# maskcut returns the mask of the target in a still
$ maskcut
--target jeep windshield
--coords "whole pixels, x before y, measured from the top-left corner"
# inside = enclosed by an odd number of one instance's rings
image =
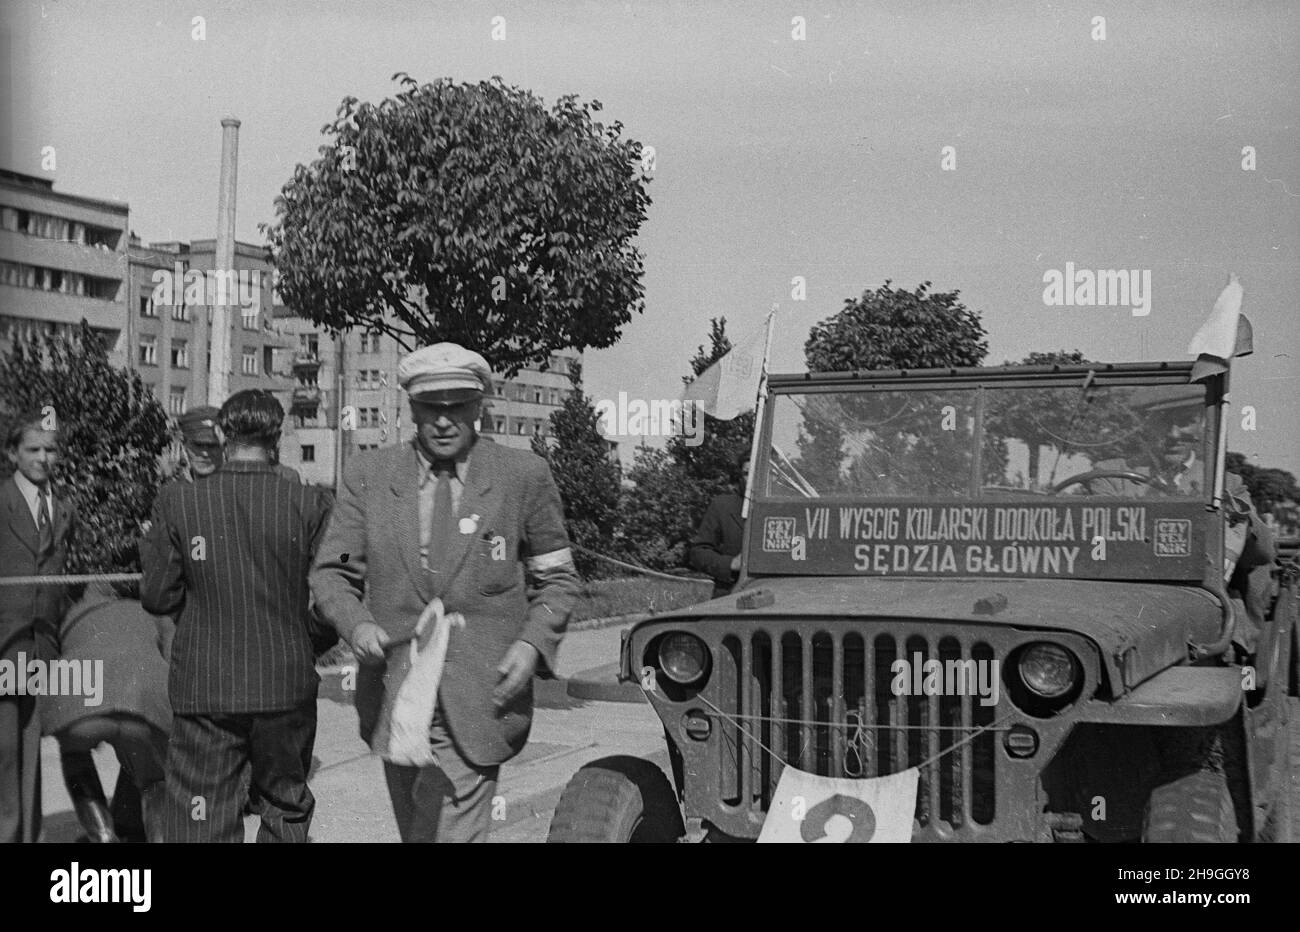
[[[1087,386],[1082,376],[1074,387],[1038,387],[1031,384],[905,389],[851,389],[776,393],[770,402],[771,444],[762,496],[773,498],[852,498],[1004,499],[1010,496],[1105,496],[1201,499],[1205,488],[1205,394],[1200,384]]]
[[[747,528],[747,575],[1024,576],[1191,581],[1203,578],[1214,450],[1214,415],[1204,383],[1189,383],[1190,365],[1159,363],[1053,371],[1011,368],[930,373],[877,373],[772,377]]]

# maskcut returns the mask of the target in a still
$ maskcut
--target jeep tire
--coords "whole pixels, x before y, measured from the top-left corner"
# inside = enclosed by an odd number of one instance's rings
[[[568,783],[555,809],[547,839],[548,843],[674,843],[686,833],[675,794],[663,771],[652,762],[628,756],[616,756],[596,761],[581,768]]]
[[[1147,843],[1234,843],[1239,839],[1234,803],[1225,774],[1206,769],[1190,773],[1171,782],[1153,789],[1148,804],[1143,832],[1143,841]]]

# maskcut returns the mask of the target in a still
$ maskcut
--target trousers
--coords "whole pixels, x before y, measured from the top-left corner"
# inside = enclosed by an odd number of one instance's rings
[[[57,734],[65,782],[75,805],[80,801],[101,805],[106,803],[103,786],[90,752],[101,743],[109,743],[122,767],[112,797],[111,816],[112,826],[122,840],[139,840],[160,835],[162,814],[155,800],[160,798],[168,740],[168,736],[141,717],[125,713],[88,717],[71,723]]]
[[[36,696],[0,696],[0,843],[35,843],[39,838],[41,825],[40,750],[41,727],[36,708]]]
[[[402,843],[443,843],[486,842],[500,767],[481,768],[465,760],[458,751],[439,714],[436,714],[430,730],[431,745],[438,759],[438,764],[424,767],[384,763],[385,777]]]
[[[316,800],[307,784],[317,727],[315,698],[291,710],[263,713],[196,715],[175,715],[167,760],[164,836],[169,843],[243,842],[242,816],[246,794],[243,778],[244,767],[248,765],[252,784],[262,801],[258,843],[306,843]]]

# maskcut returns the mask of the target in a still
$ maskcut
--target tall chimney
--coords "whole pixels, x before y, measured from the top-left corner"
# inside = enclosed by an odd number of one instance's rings
[[[222,150],[219,189],[218,217],[215,248],[214,265],[216,273],[222,276],[233,275],[235,271],[235,230],[239,120],[229,115],[222,120]],[[212,307],[211,330],[211,362],[208,377],[208,405],[220,406],[229,394],[231,370],[231,321],[229,311],[230,303],[238,301],[239,288],[235,283],[232,294],[228,289],[224,302],[219,301]]]

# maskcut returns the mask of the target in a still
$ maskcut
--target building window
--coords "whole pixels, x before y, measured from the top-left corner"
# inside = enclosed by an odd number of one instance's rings
[[[497,417],[495,420],[495,432],[499,434],[505,434],[507,430],[507,420],[503,417]]]
[[[540,387],[533,390],[533,399],[534,403],[540,404],[544,403],[544,391]]]
[[[157,309],[151,297],[142,297],[139,298],[139,309],[141,317],[156,318],[158,315]]]
[[[155,337],[151,336],[144,336],[140,338],[139,349],[139,363],[142,365],[157,365],[157,341]]]
[[[314,334],[299,334],[299,343],[300,351],[313,356],[317,356],[319,352],[319,346],[318,335]]]
[[[182,387],[172,387],[168,400],[168,413],[174,415],[178,416],[183,414],[186,408],[186,390]]]
[[[301,448],[301,462],[306,463],[311,463],[315,462],[315,449],[314,445],[308,445],[304,444]]]
[[[263,346],[262,371],[269,375],[275,373],[274,362],[274,348],[270,346]]]
[[[241,370],[244,375],[258,375],[258,363],[256,347],[243,346],[242,355],[242,363]]]
[[[190,320],[189,307],[184,302],[183,296],[180,303],[172,306],[171,316],[173,320],[185,322]]]
[[[241,316],[243,329],[248,330],[258,330],[259,326],[259,313],[257,307],[253,306],[246,306],[241,308]]]
[[[182,339],[180,340],[173,339],[171,347],[171,366],[174,368],[185,369],[189,368],[188,355],[188,342]]]

